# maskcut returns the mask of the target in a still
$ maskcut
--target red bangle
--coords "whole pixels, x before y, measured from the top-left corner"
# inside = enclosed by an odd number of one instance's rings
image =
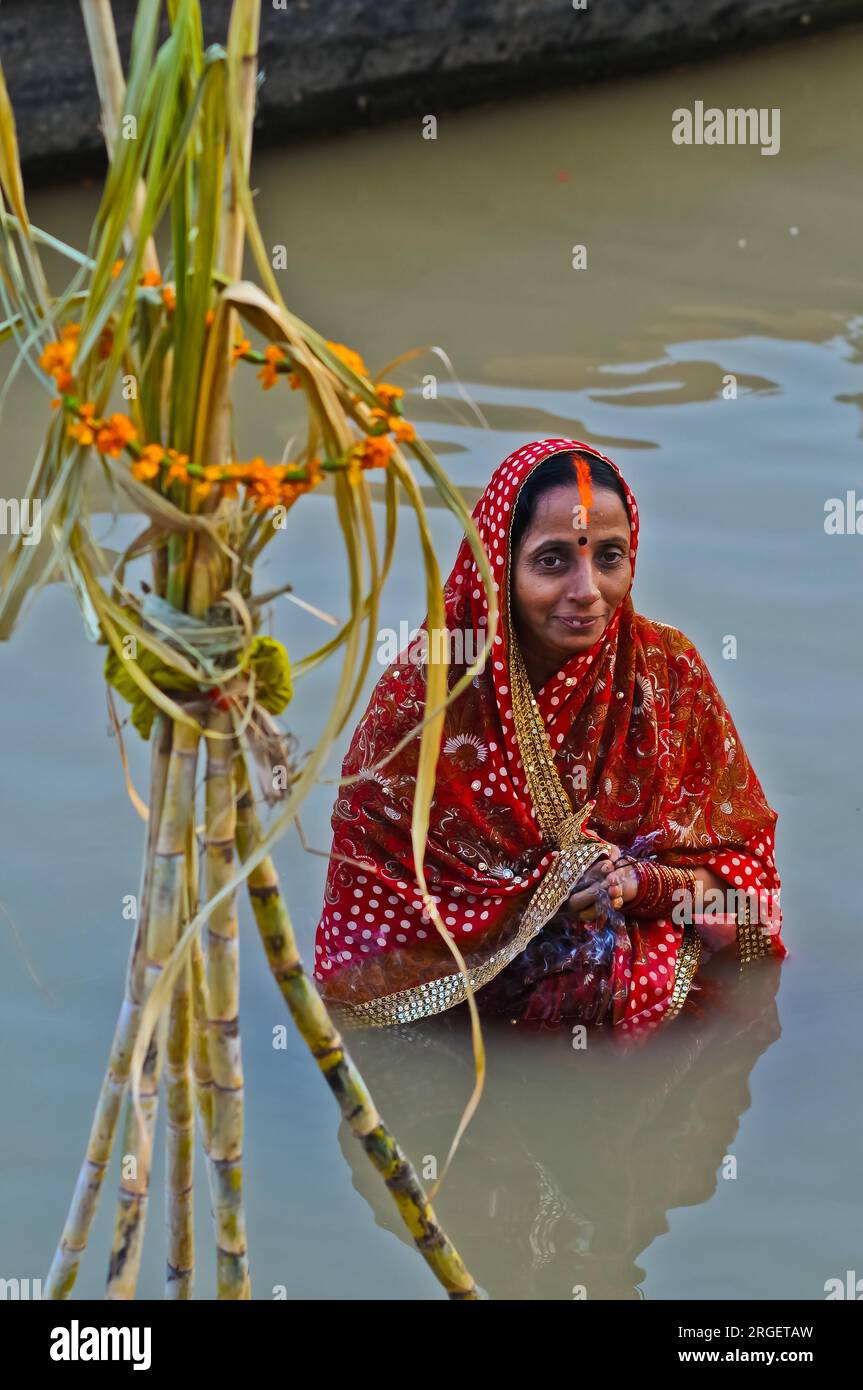
[[[637,861],[635,867],[638,883],[636,894],[629,904],[629,910],[634,916],[645,917],[660,916],[669,911],[677,902],[679,893],[688,892],[690,899],[690,917],[693,908],[696,879],[694,871],[690,869],[677,868],[649,861]]]

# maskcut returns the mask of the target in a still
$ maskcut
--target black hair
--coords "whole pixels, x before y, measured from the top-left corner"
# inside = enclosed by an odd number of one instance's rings
[[[552,455],[534,469],[520,491],[513,516],[511,531],[511,549],[513,554],[535,515],[537,501],[541,496],[555,488],[572,484],[575,480],[575,457],[581,457],[587,463],[592,481],[596,487],[604,487],[614,492],[620,498],[629,519],[629,509],[624,489],[618,476],[612,467],[603,460],[595,456],[579,452],[568,451]]]

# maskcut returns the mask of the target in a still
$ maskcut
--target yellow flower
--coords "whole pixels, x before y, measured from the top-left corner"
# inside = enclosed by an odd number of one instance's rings
[[[367,368],[361,355],[343,344],[328,341],[327,345],[334,354],[359,376],[367,375]]]
[[[113,413],[107,421],[103,421],[96,434],[96,447],[100,453],[117,458],[124,451],[128,443],[136,439],[137,432],[132,422],[126,415],[119,413]]]

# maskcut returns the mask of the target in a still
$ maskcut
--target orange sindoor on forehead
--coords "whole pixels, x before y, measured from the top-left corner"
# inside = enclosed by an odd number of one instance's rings
[[[588,464],[583,458],[577,456],[574,460],[579,497],[578,518],[573,520],[574,529],[584,529],[587,524],[588,515],[593,499],[592,480]]]

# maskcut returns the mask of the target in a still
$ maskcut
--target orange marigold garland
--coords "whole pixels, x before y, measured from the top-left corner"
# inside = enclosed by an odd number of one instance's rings
[[[67,434],[83,447],[95,447],[100,454],[117,459],[124,453],[131,454],[131,474],[137,481],[169,488],[174,484],[193,485],[196,498],[203,499],[218,485],[227,497],[236,497],[241,484],[256,512],[262,513],[279,506],[290,507],[299,496],[319,485],[327,471],[346,471],[349,482],[356,484],[364,470],[387,467],[393,456],[394,443],[414,440],[415,427],[400,414],[404,389],[384,382],[373,387],[380,404],[370,409],[370,432],[352,444],[343,458],[324,461],[316,457],[305,463],[271,465],[259,456],[246,463],[200,466],[175,449],[156,443],[140,444],[135,423],[120,411],[98,419],[93,403],[75,398],[72,370],[81,325],[70,323],[63,328],[59,339],[47,344],[38,362],[54,380],[61,395],[53,404],[63,405],[72,417]],[[258,374],[264,389],[270,389],[284,372],[294,389],[302,384],[284,348],[270,343],[261,354],[252,349],[249,338],[241,337],[234,346],[232,358],[262,364]],[[357,374],[367,374],[362,357],[344,344],[329,342],[328,347]],[[163,284],[157,271],[146,271],[139,283],[150,288],[162,286],[162,300],[170,313],[175,305],[173,286]],[[111,350],[111,328],[104,329],[98,346],[102,358]],[[590,499],[590,478],[584,464],[588,503]],[[114,270],[119,275],[124,263],[117,261]],[[210,309],[207,316],[209,326],[214,312]],[[584,484],[579,471],[580,496]]]

